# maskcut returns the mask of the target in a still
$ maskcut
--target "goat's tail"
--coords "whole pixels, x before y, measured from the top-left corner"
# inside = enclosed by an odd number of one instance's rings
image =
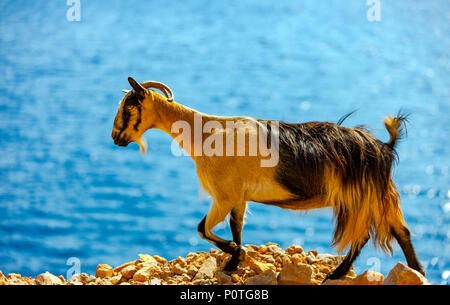
[[[394,149],[397,142],[400,139],[406,134],[406,129],[405,124],[408,120],[408,115],[400,112],[397,116],[393,117],[389,116],[384,120],[384,124],[390,136],[390,140],[386,143],[390,148]]]

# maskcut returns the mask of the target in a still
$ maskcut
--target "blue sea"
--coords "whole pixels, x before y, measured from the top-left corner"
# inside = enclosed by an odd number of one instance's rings
[[[120,89],[129,89],[128,75],[139,81],[156,80],[171,86],[177,101],[202,112],[224,116],[245,115],[264,119],[302,122],[315,120],[336,122],[341,116],[353,110],[359,110],[344,122],[344,126],[369,125],[378,138],[387,142],[388,135],[382,123],[385,116],[403,109],[411,114],[407,137],[397,148],[400,160],[393,173],[401,195],[404,216],[413,234],[413,244],[432,284],[448,284],[450,280],[450,123],[450,2],[437,0],[380,0],[377,20],[369,21],[368,12],[372,6],[361,0],[293,1],[208,1],[80,0],[79,21],[73,19],[74,6],[63,0],[42,1],[2,0],[0,4],[0,268],[1,272],[35,276],[45,271],[65,275],[75,265],[82,272],[93,274],[98,263],[105,263],[114,266],[136,259],[139,253],[156,254],[171,259],[196,251],[207,251],[214,246],[198,237],[197,225],[208,211],[210,201],[200,194],[194,164],[188,157],[176,157],[171,152],[171,138],[159,130],[150,130],[145,136],[149,143],[148,155],[142,157],[135,142],[126,148],[115,146],[111,138],[113,120],[123,95]],[[283,248],[295,243],[308,250],[337,254],[330,244],[334,227],[330,210],[319,210],[302,214],[250,202],[243,234],[244,244],[279,243]],[[368,245],[354,265],[357,272],[372,269],[386,274],[399,261],[406,262],[397,244],[392,258]],[[222,237],[231,238],[229,224],[220,224],[215,232]]]

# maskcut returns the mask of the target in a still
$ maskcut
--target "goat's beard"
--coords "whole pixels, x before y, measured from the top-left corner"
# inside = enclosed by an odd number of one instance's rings
[[[143,156],[144,155],[146,154],[148,145],[146,139],[145,140],[144,136],[141,136],[140,138],[135,141],[139,146],[140,148],[140,152]]]

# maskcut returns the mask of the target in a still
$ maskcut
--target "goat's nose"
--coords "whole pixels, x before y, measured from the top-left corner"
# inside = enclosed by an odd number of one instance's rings
[[[127,135],[125,134],[116,133],[114,134],[113,132],[112,138],[113,136],[114,144],[115,144],[119,146],[127,146],[130,142]]]

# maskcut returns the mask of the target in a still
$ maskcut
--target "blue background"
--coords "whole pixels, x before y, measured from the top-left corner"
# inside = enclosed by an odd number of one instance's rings
[[[209,200],[201,196],[193,162],[188,157],[174,157],[170,152],[171,137],[157,130],[148,131],[149,154],[142,158],[135,143],[124,149],[114,145],[110,133],[123,88],[129,88],[127,77],[132,76],[139,81],[156,80],[166,83],[173,89],[177,101],[203,112],[220,115],[246,115],[266,119],[300,122],[315,120],[336,122],[346,112],[359,109],[344,125],[369,124],[378,138],[387,142],[388,136],[381,120],[403,108],[412,114],[407,137],[399,146],[400,162],[393,173],[401,194],[405,218],[414,235],[413,240],[431,283],[447,283],[450,272],[450,185],[449,160],[450,2],[435,0],[381,1],[381,22],[368,22],[366,1],[136,1],[103,1],[81,0],[81,22],[68,22],[66,0],[50,1],[0,1],[0,271],[34,276],[47,270],[55,274],[67,274],[69,257],[80,258],[82,272],[94,273],[97,264],[106,263],[114,266],[137,258],[138,253],[158,254],[170,259],[195,251],[207,251],[213,246],[197,236],[197,225],[209,209]],[[331,210],[312,211],[305,215],[251,203],[243,236],[244,243],[261,244],[276,242],[285,248],[293,243],[321,252],[336,253],[330,246],[333,228]],[[358,272],[371,268],[386,274],[399,261],[406,262],[397,245],[393,259],[370,247],[364,249],[355,266]],[[230,238],[229,225],[218,225],[217,234]]]

